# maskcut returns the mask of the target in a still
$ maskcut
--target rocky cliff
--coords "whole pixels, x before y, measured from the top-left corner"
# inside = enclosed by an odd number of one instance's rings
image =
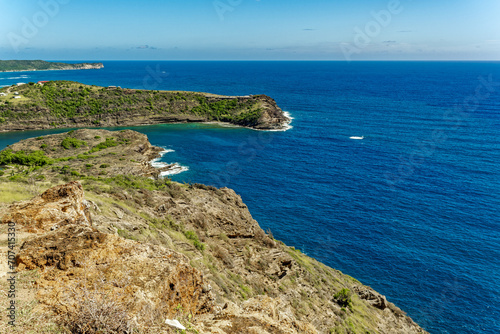
[[[118,174],[120,169],[112,170],[106,175],[100,177],[52,173],[50,164],[24,174],[27,170],[13,168],[1,178],[1,182],[13,185],[39,179],[40,185],[49,189],[29,200],[0,206],[2,232],[8,222],[15,223],[21,236],[16,261],[19,274],[30,273],[39,305],[37,312],[53,320],[58,327],[78,333],[76,326],[106,326],[120,332],[134,328],[143,333],[178,333],[177,329],[166,324],[164,319],[178,319],[192,333],[426,333],[386,298],[358,281],[322,264],[266,234],[252,217],[242,199],[233,190],[194,184],[179,184],[168,180]],[[102,130],[82,130],[71,135],[102,136]],[[10,147],[28,149],[30,141]],[[105,157],[106,147],[98,152]],[[113,138],[119,138],[119,133],[114,133]],[[122,133],[130,138],[134,134]],[[141,143],[135,142],[130,149]]]
[[[284,129],[290,121],[272,98],[265,95],[239,96],[225,96],[203,93],[168,91],[156,91],[90,86],[68,81],[53,81],[42,84],[29,84],[0,88],[0,105],[0,131],[13,131],[59,128],[102,127],[144,125],[180,122],[221,122],[258,129]]]

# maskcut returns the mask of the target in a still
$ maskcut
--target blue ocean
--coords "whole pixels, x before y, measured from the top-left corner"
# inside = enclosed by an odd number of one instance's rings
[[[73,80],[88,84],[149,89],[199,91],[231,95],[266,94],[274,98],[280,107],[293,117],[292,128],[281,132],[268,132],[209,124],[173,124],[132,128],[148,135],[152,143],[173,151],[163,156],[162,161],[182,165],[185,171],[171,176],[176,181],[201,183],[232,188],[241,195],[254,217],[264,229],[272,231],[274,237],[371,286],[408,313],[414,320],[431,333],[500,333],[500,63],[494,62],[132,62],[107,61],[103,70],[6,73],[0,74],[0,85],[43,80]],[[21,139],[65,130],[0,133],[0,149]]]

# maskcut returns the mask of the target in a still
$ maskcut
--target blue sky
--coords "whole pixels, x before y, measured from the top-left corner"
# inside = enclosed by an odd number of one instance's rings
[[[354,60],[500,60],[500,0],[381,0],[307,0],[159,0],[141,1],[119,0],[50,0],[10,1],[0,0],[0,59],[93,60]]]

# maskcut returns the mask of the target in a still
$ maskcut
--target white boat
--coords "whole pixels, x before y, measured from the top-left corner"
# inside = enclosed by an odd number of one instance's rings
[[[364,138],[364,136],[359,137],[361,136],[351,136],[350,139],[359,140],[363,140]]]

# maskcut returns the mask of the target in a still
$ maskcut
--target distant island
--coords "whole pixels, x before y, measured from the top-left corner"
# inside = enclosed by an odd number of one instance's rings
[[[228,96],[194,92],[129,89],[113,86],[106,87],[92,86],[70,81],[41,81],[37,83],[22,83],[0,89],[0,132],[5,131],[35,130],[40,129],[127,126],[190,122],[221,122],[263,130],[277,130],[286,129],[290,120],[271,97],[264,95]]]
[[[0,72],[9,72],[32,71],[61,70],[75,70],[96,69],[100,69],[105,66],[101,63],[84,63],[72,64],[56,62],[49,62],[41,60],[0,60]]]

